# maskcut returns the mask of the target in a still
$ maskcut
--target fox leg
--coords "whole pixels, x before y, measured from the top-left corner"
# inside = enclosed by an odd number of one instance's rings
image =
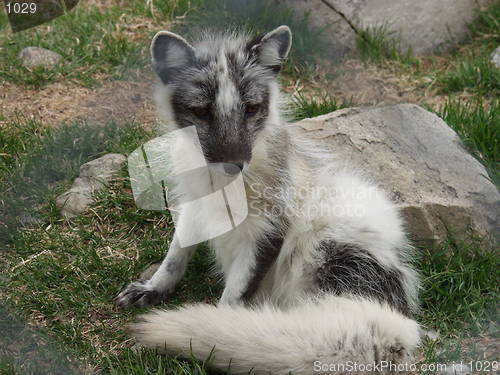
[[[283,243],[283,236],[277,234],[268,236],[261,241],[244,244],[225,276],[225,287],[222,295],[219,304],[228,304],[232,305],[249,302],[252,298],[258,289],[262,280],[269,270],[276,259]]]
[[[129,307],[133,306],[142,307],[158,304],[169,295],[173,292],[176,285],[184,274],[188,263],[193,254],[196,249],[197,245],[181,247],[174,233],[174,236],[166,256],[158,269],[149,280],[139,281],[132,282],[121,291],[115,300],[117,304],[123,307]]]

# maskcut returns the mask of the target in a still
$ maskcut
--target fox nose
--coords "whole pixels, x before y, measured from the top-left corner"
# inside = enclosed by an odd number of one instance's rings
[[[243,167],[244,166],[242,162],[234,162],[230,163],[225,163],[223,164],[224,170],[227,174],[231,175],[235,175],[241,171],[242,171]]]

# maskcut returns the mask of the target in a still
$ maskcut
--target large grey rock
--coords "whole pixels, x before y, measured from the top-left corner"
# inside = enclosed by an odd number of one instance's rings
[[[466,151],[458,136],[442,119],[416,105],[403,104],[389,106],[345,109],[311,119],[306,119],[290,126],[297,137],[310,137],[323,140],[326,146],[349,163],[355,164],[385,189],[400,206],[407,223],[408,229],[414,240],[423,243],[434,243],[446,239],[448,232],[457,238],[466,238],[472,234],[483,236],[492,234],[498,241],[500,213],[500,193],[490,180],[484,167]]]
[[[491,56],[491,61],[496,67],[500,69],[500,46],[493,51],[493,52]]]
[[[371,0],[279,0],[287,4],[300,13],[310,12],[309,20],[312,25],[322,27],[331,24],[326,33],[327,39],[330,45],[326,48],[336,50],[334,55],[348,55],[355,50],[355,38],[357,33],[362,30],[386,25],[389,30],[395,32],[394,36],[401,41],[401,47],[405,52],[409,47],[415,54],[426,54],[444,49],[448,46],[463,39],[468,33],[467,25],[473,20],[478,9],[492,2],[491,0]]]
[[[333,10],[331,6],[328,2],[320,0],[278,0],[290,6],[297,14],[304,14],[308,13],[309,25],[319,30],[323,30],[322,35],[326,44],[322,49],[322,53],[332,61],[341,61],[345,57],[353,54],[356,50],[356,34],[354,30],[344,17],[337,12]]]
[[[110,153],[84,164],[80,168],[80,175],[75,180],[70,190],[69,190],[57,197],[56,202],[57,207],[61,209],[61,214],[66,218],[71,218],[77,216],[85,211],[94,201],[94,194],[107,186],[115,173],[124,165],[126,158],[124,155]]]
[[[19,54],[19,58],[21,61],[23,66],[29,68],[44,67],[49,68],[53,67],[59,63],[62,58],[62,56],[57,53],[44,48],[38,47],[25,47]]]

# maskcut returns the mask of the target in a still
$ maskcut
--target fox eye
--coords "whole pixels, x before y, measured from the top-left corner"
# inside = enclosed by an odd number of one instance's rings
[[[246,106],[245,113],[246,117],[251,117],[257,114],[260,108],[260,105],[258,104],[247,104]]]
[[[195,115],[196,116],[201,119],[206,119],[208,118],[210,114],[210,110],[209,106],[206,106],[202,107],[194,107],[193,106],[192,111]]]

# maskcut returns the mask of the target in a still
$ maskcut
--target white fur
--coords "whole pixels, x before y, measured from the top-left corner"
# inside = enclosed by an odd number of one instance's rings
[[[221,113],[228,114],[234,109],[236,101],[235,101],[238,96],[237,90],[233,82],[229,76],[229,72],[227,64],[226,52],[224,49],[220,49],[219,58],[217,62],[217,69],[219,72],[218,77],[219,87],[218,94],[216,98],[216,105]]]
[[[278,309],[267,304],[251,309],[238,306],[214,306],[202,304],[192,305],[171,311],[158,310],[143,317],[143,321],[132,326],[135,336],[141,344],[164,352],[205,359],[212,353],[211,364],[219,369],[228,369],[235,374],[269,374],[313,374],[315,363],[340,364],[350,361],[360,364],[378,363],[383,360],[395,363],[411,363],[411,352],[419,343],[419,328],[416,322],[404,317],[385,306],[366,300],[354,300],[342,297],[326,296],[305,301],[287,310]]]
[[[162,133],[162,134],[176,130],[177,128],[173,111],[171,103],[171,87],[159,83],[155,86],[154,93],[154,99],[156,106],[159,120],[158,125],[158,132]]]

